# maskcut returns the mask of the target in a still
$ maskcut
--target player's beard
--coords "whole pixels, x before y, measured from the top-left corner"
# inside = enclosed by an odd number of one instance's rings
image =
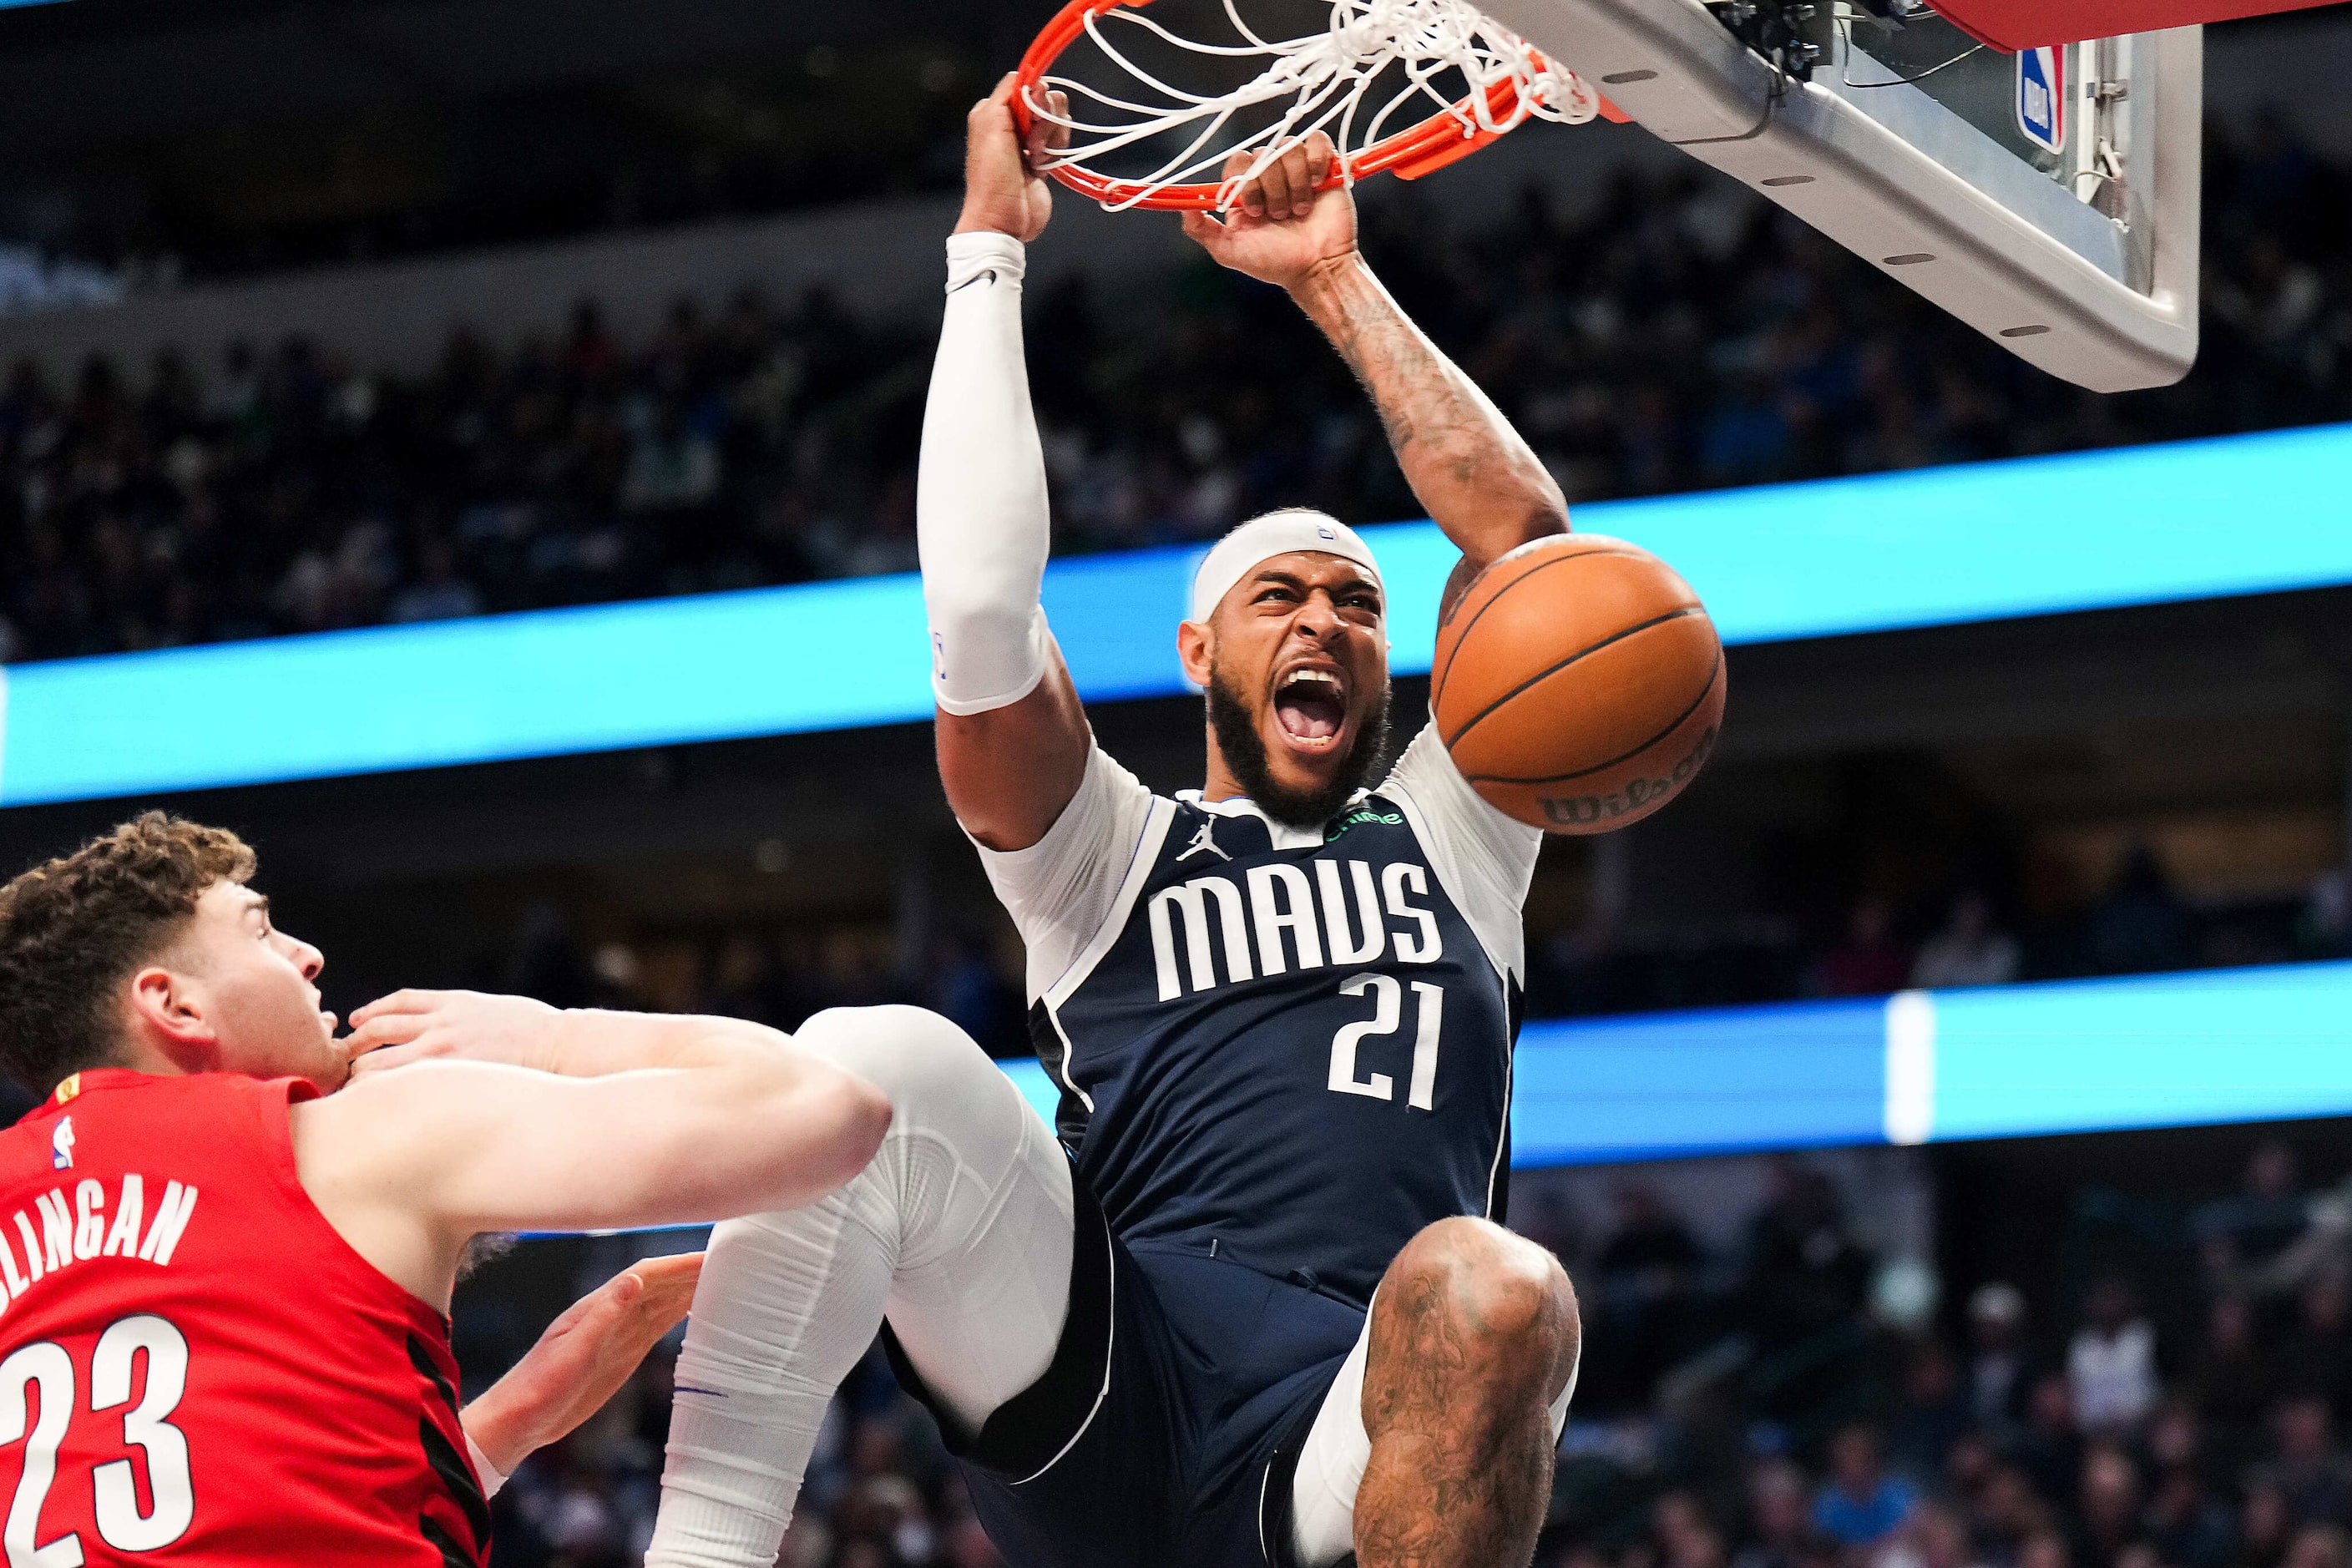
[[[1213,668],[1206,694],[1208,715],[1227,770],[1251,800],[1276,821],[1295,828],[1320,828],[1364,785],[1386,756],[1391,693],[1384,683],[1376,704],[1364,714],[1352,745],[1327,782],[1312,789],[1293,789],[1273,778],[1266,744],[1246,700],[1228,684],[1221,672]]]

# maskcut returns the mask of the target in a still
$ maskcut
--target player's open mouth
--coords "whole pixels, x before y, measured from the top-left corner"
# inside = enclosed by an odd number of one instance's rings
[[[1297,668],[1285,675],[1275,689],[1274,706],[1276,721],[1286,739],[1306,750],[1322,750],[1336,743],[1347,719],[1346,687],[1336,673],[1319,668]]]

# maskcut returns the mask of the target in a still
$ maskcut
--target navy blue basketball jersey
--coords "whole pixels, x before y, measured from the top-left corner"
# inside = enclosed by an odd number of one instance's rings
[[[1032,1027],[1041,1058],[1062,1092],[1056,1130],[1114,1226],[1129,1243],[1208,1252],[1364,1306],[1394,1255],[1424,1226],[1453,1215],[1501,1216],[1507,1176],[1511,1055],[1518,1021],[1519,908],[1541,836],[1492,811],[1463,781],[1426,731],[1383,784],[1313,832],[1276,824],[1247,803],[1157,797],[1097,752],[1077,801],[1034,849],[988,857],[991,871],[1032,946]]]

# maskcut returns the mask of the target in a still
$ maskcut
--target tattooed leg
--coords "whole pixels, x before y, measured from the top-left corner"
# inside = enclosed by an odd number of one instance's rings
[[[1523,1568],[1530,1562],[1549,1497],[1555,1450],[1549,1407],[1566,1387],[1576,1365],[1580,1331],[1573,1292],[1559,1263],[1542,1248],[1486,1221],[1445,1220],[1421,1232],[1391,1266],[1375,1303],[1361,1407],[1372,1453],[1355,1502],[1355,1544],[1360,1568]]]

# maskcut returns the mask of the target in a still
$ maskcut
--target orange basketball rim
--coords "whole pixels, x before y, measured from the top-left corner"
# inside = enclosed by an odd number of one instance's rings
[[[1445,109],[1351,153],[1345,151],[1317,187],[1323,190],[1386,171],[1406,180],[1417,179],[1489,145],[1526,118],[1518,100],[1522,89],[1513,78],[1499,77]],[[1211,212],[1226,206],[1233,198],[1223,181],[1154,184],[1109,176],[1073,163],[1057,161],[1045,169],[1057,181],[1108,207]],[[1140,9],[1151,0],[1070,0],[1031,44],[1020,64],[1012,109],[1024,142],[1038,118],[1049,70],[1063,53],[1088,31],[1090,18],[1122,8]],[[1596,92],[1599,116],[1621,123],[1629,117]],[[1531,71],[1540,78],[1550,63],[1531,46],[1523,46]]]

